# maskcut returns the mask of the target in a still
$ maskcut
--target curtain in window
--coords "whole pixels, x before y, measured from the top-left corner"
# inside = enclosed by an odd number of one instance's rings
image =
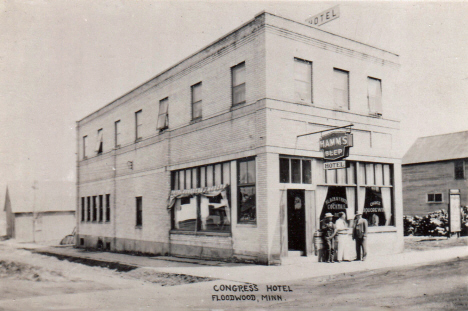
[[[392,207],[391,200],[391,188],[381,188],[382,197],[384,212],[386,217],[386,221],[385,225],[387,226],[390,225],[392,215],[391,212],[391,205]]]
[[[317,214],[315,215],[321,215],[321,214],[328,191],[328,187],[324,187],[318,186],[316,190],[316,200]]]
[[[354,219],[355,211],[355,191],[356,191],[354,187],[346,187],[347,205],[348,205],[347,214],[347,219],[350,220]]]
[[[103,130],[99,130],[98,133],[97,139],[96,143],[95,152],[98,153],[102,152],[103,134]]]
[[[365,202],[366,188],[364,187],[359,187],[358,190],[359,191],[358,196],[358,211],[359,213],[363,213],[364,206]]]

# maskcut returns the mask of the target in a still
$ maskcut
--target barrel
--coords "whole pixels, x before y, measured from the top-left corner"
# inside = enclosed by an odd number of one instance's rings
[[[314,233],[314,240],[313,238],[314,244],[314,250],[315,256],[318,256],[318,260],[319,262],[323,261],[324,252],[324,248],[322,236],[322,232],[318,230]]]

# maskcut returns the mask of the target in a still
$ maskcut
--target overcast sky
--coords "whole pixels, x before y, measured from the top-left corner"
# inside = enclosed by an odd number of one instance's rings
[[[399,89],[402,101],[401,122],[402,139],[399,149],[401,157],[417,137],[459,131],[468,130],[468,26],[468,4],[463,2],[448,3],[398,2],[339,2],[245,1],[241,2],[149,1],[43,1],[39,0],[21,1],[0,0],[0,183],[10,180],[75,180],[76,160],[75,122],[108,103],[247,21],[263,10],[299,21],[340,3],[341,17],[320,28],[399,54],[401,63]]]

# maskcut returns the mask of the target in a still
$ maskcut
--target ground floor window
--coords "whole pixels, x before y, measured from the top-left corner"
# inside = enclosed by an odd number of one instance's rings
[[[224,162],[180,170],[172,172],[172,189],[169,201],[169,208],[172,208],[172,229],[193,232],[230,232],[231,226],[230,190],[229,186],[231,177],[230,170],[230,162]]]
[[[430,193],[428,194],[427,195],[427,202],[430,203],[442,203],[443,201],[442,193]]]
[[[136,197],[136,226],[142,226],[143,220],[142,221],[143,216],[142,212],[143,206],[142,201],[142,197]]]
[[[369,226],[386,226],[393,225],[393,220],[392,213],[393,207],[392,192],[392,188],[386,187],[360,187],[361,195],[364,195],[364,202],[362,210],[363,215],[362,217],[368,220]]]
[[[178,230],[196,232],[201,232],[205,231],[212,232],[230,232],[231,226],[231,213],[227,188],[220,191],[209,192],[202,194],[195,194],[179,198],[176,199],[173,209],[174,229]]]
[[[256,165],[255,158],[246,158],[238,161],[238,223],[256,223]]]
[[[338,218],[338,214],[341,212],[345,213],[347,219],[353,219],[355,212],[356,191],[356,187],[330,186],[326,187],[317,187],[317,195],[323,204],[322,210],[320,214],[320,221],[322,221],[327,213],[330,213],[334,215],[335,219]]]

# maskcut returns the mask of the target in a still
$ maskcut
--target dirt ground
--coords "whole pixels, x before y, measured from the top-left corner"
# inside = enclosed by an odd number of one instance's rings
[[[460,258],[456,260],[421,266],[410,266],[352,273],[294,281],[287,284],[289,292],[265,292],[266,284],[256,284],[262,290],[257,293],[257,301],[212,301],[212,295],[217,293],[213,289],[214,282],[229,283],[221,280],[210,282],[210,279],[179,275],[160,273],[143,268],[120,271],[63,260],[18,249],[0,243],[0,310],[41,310],[49,308],[83,310],[175,310],[204,310],[208,309],[229,310],[276,310],[280,309],[291,310],[468,310],[468,258]],[[418,251],[467,245],[468,238],[452,239],[445,239],[422,237],[405,237],[407,251]],[[279,294],[280,299],[271,302],[269,294]]]
[[[418,251],[422,251],[441,248],[446,248],[462,246],[468,246],[468,236],[461,237],[457,238],[455,237],[449,239],[445,237],[431,237],[413,236],[405,237],[405,252]]]

